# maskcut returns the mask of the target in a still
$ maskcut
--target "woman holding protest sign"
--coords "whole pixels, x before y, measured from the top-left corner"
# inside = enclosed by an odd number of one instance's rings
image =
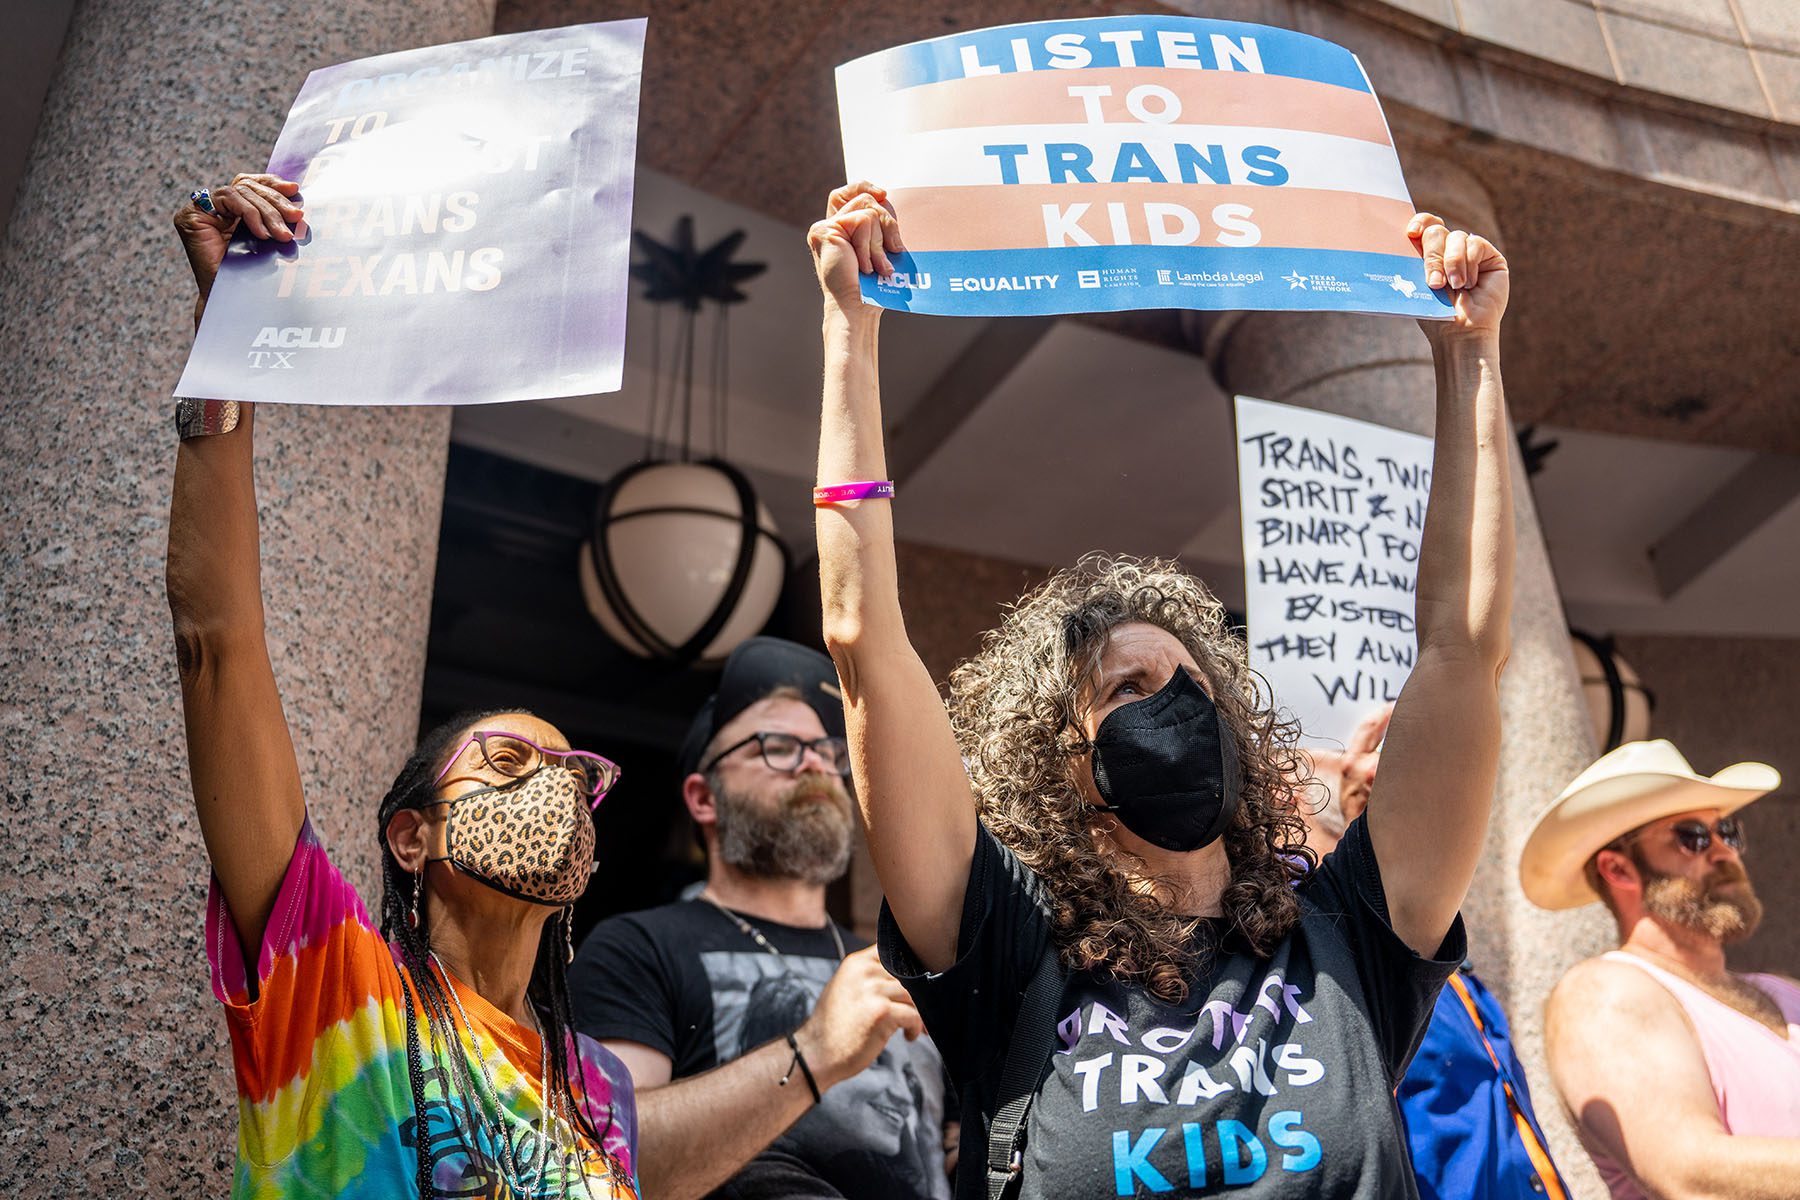
[[[950,716],[907,637],[898,597],[877,374],[878,309],[861,303],[858,273],[887,272],[902,245],[898,220],[880,188],[856,183],[836,191],[809,237],[824,295],[825,378],[817,502],[825,636],[841,674],[859,799],[886,898],[881,939],[885,962],[905,981],[958,1080],[969,1147],[957,1194],[1051,1198],[1231,1190],[1258,1197],[1414,1197],[1392,1095],[1442,984],[1464,956],[1459,910],[1483,841],[1499,751],[1498,679],[1507,654],[1512,562],[1509,432],[1498,372],[1498,329],[1508,296],[1507,265],[1492,244],[1419,213],[1408,228],[1432,284],[1454,297],[1452,320],[1421,323],[1437,363],[1437,441],[1417,585],[1418,661],[1393,715],[1378,783],[1381,796],[1322,865],[1306,849],[1293,801],[1306,776],[1292,723],[1268,705],[1217,600],[1173,562],[1090,556],[1024,597],[951,678]]]
[[[411,753],[375,814],[384,883],[379,927],[327,855],[308,819],[296,756],[264,641],[250,405],[182,400],[178,408],[178,449],[167,566],[194,794],[213,873],[206,931],[214,991],[226,1010],[239,1088],[237,1197],[635,1197],[635,1112],[630,1078],[614,1055],[572,1031],[564,970],[570,953],[572,907],[593,869],[594,807],[619,776],[606,758],[570,748],[559,730],[526,712],[507,710],[472,715],[431,731]],[[199,287],[197,322],[229,240],[240,223],[255,237],[292,241],[302,219],[295,184],[269,175],[239,175],[230,186],[195,193],[174,219]]]

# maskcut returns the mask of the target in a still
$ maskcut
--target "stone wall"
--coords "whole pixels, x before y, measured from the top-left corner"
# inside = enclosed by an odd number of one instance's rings
[[[0,1191],[23,1198],[75,1195],[225,1196],[229,1187],[237,1127],[226,1027],[208,986],[202,927],[207,871],[188,783],[163,569],[175,444],[170,395],[191,338],[193,286],[168,219],[191,189],[262,167],[294,93],[309,69],[368,54],[477,36],[491,31],[492,0],[369,0],[336,6],[138,0],[82,5],[74,15],[0,256],[0,334],[7,386],[0,400],[0,662],[7,664],[1,694],[0,945],[5,1053],[0,1054]],[[415,738],[448,425],[446,410],[267,409],[257,420],[268,638],[316,824],[359,888],[373,883],[374,807]]]
[[[1362,0],[1352,6],[1392,8],[1535,60],[1562,65],[1606,81],[1657,94],[1715,106],[1755,117],[1800,123],[1800,9],[1788,0],[1386,0]]]

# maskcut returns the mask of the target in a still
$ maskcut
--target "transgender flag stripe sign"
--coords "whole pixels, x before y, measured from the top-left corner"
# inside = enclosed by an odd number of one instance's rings
[[[1282,29],[1203,19],[1118,17],[1015,25],[940,38],[871,55],[837,69],[847,175],[884,186],[901,219],[907,247],[891,280],[863,279],[867,301],[902,310],[982,316],[1171,307],[1214,309],[1327,309],[1444,317],[1448,301],[1430,290],[1405,228],[1413,209],[1380,105],[1355,55],[1331,43]]]

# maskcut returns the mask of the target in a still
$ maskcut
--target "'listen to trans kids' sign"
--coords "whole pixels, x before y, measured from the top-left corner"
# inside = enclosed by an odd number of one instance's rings
[[[886,187],[908,247],[890,281],[864,277],[863,296],[881,307],[950,315],[1018,315],[1149,308],[1339,310],[1444,318],[1451,310],[1428,286],[1418,253],[1404,232],[1414,211],[1380,104],[1358,59],[1340,46],[1292,31],[1226,21],[1146,16],[1036,22],[952,35],[877,53],[838,67],[837,80],[847,174]]]
[[[1246,572],[1246,608],[1251,665],[1266,679],[1276,702],[1298,716],[1308,744],[1342,744],[1365,714],[1397,698],[1416,658],[1415,598],[1419,555],[1431,478],[1433,439],[1361,421],[1240,396],[1236,398],[1239,485]]]
[[[176,395],[194,398],[365,405],[473,403],[612,392],[621,386],[636,126],[645,21],[638,19],[523,33],[385,55],[316,70],[305,81],[272,154],[268,171],[300,182],[305,218],[294,243],[259,241],[240,231],[222,264]]]

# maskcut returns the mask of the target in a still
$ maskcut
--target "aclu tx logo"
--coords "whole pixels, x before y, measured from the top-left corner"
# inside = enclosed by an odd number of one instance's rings
[[[348,327],[263,327],[252,341],[252,349],[248,352],[251,369],[294,369],[294,357],[301,350],[315,349],[330,350],[343,347]]]
[[[931,286],[931,276],[929,272],[908,273],[897,271],[885,278],[877,277],[879,286],[896,291],[917,291],[928,290]]]

